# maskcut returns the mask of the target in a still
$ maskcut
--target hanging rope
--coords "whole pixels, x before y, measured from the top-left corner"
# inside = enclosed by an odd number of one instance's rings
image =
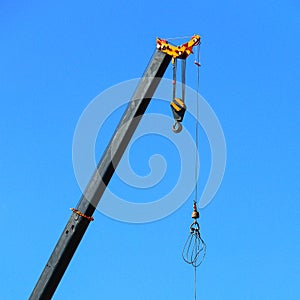
[[[194,267],[194,300],[198,299],[197,298],[197,288],[196,290],[197,284],[197,269],[198,268]]]
[[[181,82],[182,88],[182,101],[185,102],[185,90],[186,74],[186,59],[182,59],[181,62],[182,62],[181,66],[182,78],[182,84]]]
[[[198,126],[199,120],[199,96],[200,68],[200,52],[199,45],[197,48],[197,58],[194,63],[197,67],[197,83],[196,106],[196,112],[195,135],[196,148],[195,155],[195,190],[192,217],[194,220],[190,227],[190,233],[183,247],[182,256],[185,262],[192,265],[194,268],[194,299],[196,300],[197,296],[197,274],[196,270],[198,266],[200,266],[204,259],[206,254],[206,245],[200,234],[200,226],[197,220],[199,217],[199,213],[197,209],[198,191],[198,167],[199,161],[198,163],[199,134],[199,130]]]
[[[173,57],[172,61],[173,75],[173,89],[172,100],[174,100],[176,96],[176,87],[177,81],[176,77],[177,67],[177,59],[174,59]]]
[[[199,139],[198,124],[199,126],[199,95],[200,75],[200,42],[197,48],[197,60],[196,58],[194,64],[198,67],[197,70],[197,78],[196,97],[196,114],[195,133],[195,140],[196,144],[195,157],[195,198],[194,202],[197,203],[198,195],[198,171],[199,173],[198,166],[199,162],[198,159]]]
[[[197,296],[197,274],[196,270],[202,263],[205,257],[206,253],[206,245],[200,234],[200,226],[198,222],[197,223],[197,218],[199,218],[199,214],[197,210],[194,210],[192,215],[193,215],[197,216],[194,221],[190,226],[190,233],[186,241],[182,251],[182,256],[185,262],[192,265],[194,268],[194,299],[196,300]],[[194,207],[196,207],[196,203],[194,201]]]
[[[176,77],[177,71],[177,58],[172,58],[173,74],[173,90],[172,101],[170,104],[172,111],[172,112],[174,119],[174,123],[172,127],[172,132],[177,133],[181,132],[182,128],[181,122],[182,122],[186,109],[185,100],[184,102],[185,96],[185,75],[186,63],[185,59],[182,59],[182,82],[181,80],[182,93],[181,98],[176,97],[176,87],[177,81]]]
[[[190,226],[190,233],[186,241],[182,251],[182,256],[185,262],[192,265],[194,268],[194,299],[196,300],[197,296],[197,274],[196,270],[202,263],[205,257],[206,253],[206,245],[200,234],[200,226],[197,220],[199,217],[199,213],[197,210],[197,205],[194,201],[194,210],[192,214],[192,218],[194,218],[194,222]]]

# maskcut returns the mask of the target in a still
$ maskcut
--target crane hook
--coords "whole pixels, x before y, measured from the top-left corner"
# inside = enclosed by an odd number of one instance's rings
[[[182,124],[180,122],[176,121],[175,122],[172,126],[172,131],[175,133],[180,133],[182,130]]]
[[[184,102],[179,98],[175,98],[170,104],[175,122],[174,123],[172,127],[172,130],[174,133],[178,133],[182,131],[182,125],[181,123],[183,119],[186,110],[186,106]]]

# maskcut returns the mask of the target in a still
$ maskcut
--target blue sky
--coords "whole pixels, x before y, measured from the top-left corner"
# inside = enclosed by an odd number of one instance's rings
[[[208,247],[207,257],[198,271],[198,299],[299,299],[299,281],[299,169],[299,54],[300,4],[295,1],[200,1],[148,1],[109,1],[63,2],[55,0],[47,3],[38,1],[3,1],[0,5],[0,23],[1,41],[0,56],[1,114],[0,122],[1,210],[1,300],[26,299],[30,294],[70,215],[69,208],[75,206],[81,194],[72,168],[72,140],[77,121],[87,104],[102,91],[122,81],[141,76],[154,49],[156,36],[169,37],[199,33],[202,37],[200,91],[218,116],[225,135],[227,147],[227,165],[223,183],[214,200],[201,211],[201,231]],[[169,217],[153,223],[136,225],[116,221],[96,212],[95,218],[82,241],[53,299],[81,299],[85,298],[128,299],[193,299],[193,269],[182,261],[181,250],[187,236],[193,197]],[[148,142],[136,144],[133,166],[143,175],[148,171],[147,157],[151,154],[144,144],[155,143],[158,138],[150,136]],[[202,154],[203,170],[200,181],[207,177],[210,158],[207,143]],[[161,142],[161,149],[152,149],[168,156],[170,149],[168,143]],[[106,128],[103,139],[109,140],[116,118]],[[190,67],[187,82],[193,87],[195,74]],[[122,190],[118,178],[113,178],[111,189]],[[173,182],[174,176],[167,173],[166,186]],[[105,145],[100,144],[96,156],[98,160]],[[158,103],[149,107],[149,112],[159,110]],[[145,190],[143,196],[146,202],[149,196]],[[135,192],[131,190],[128,197],[134,197]],[[171,78],[170,69],[165,76]]]

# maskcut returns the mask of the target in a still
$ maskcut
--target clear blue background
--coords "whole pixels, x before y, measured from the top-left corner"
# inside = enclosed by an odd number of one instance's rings
[[[77,122],[85,106],[100,92],[115,84],[141,75],[154,49],[156,36],[169,37],[198,33],[202,36],[201,59],[201,92],[217,114],[225,134],[228,153],[226,173],[222,185],[213,202],[201,212],[201,232],[208,246],[207,258],[198,271],[198,299],[299,299],[300,244],[299,239],[299,101],[300,5],[296,0],[210,1],[84,1],[44,1],[2,1],[0,5],[0,86],[1,108],[0,129],[1,245],[0,249],[1,265],[1,300],[28,298],[70,215],[69,207],[75,206],[81,194],[72,170],[72,137]],[[187,236],[192,202],[192,197],[178,211],[161,221],[142,225],[128,224],[112,220],[96,211],[95,220],[89,228],[55,294],[54,299],[193,299],[193,269],[181,260],[181,249]],[[139,166],[138,173],[148,173],[147,152],[146,158],[138,154],[133,161]],[[141,153],[147,142],[136,145],[135,153]],[[163,143],[162,149],[153,149],[168,154],[168,144]],[[111,187],[118,191],[118,180],[114,179]],[[208,149],[202,160],[210,160]],[[113,131],[111,127],[106,133],[108,140]],[[196,75],[188,72],[188,81]],[[159,110],[154,104],[148,109]]]

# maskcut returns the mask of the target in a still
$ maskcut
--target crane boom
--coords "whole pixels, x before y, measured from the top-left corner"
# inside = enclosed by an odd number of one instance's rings
[[[51,299],[71,260],[90,222],[86,216],[92,216],[109,182],[139,123],[156,89],[172,58],[169,54],[156,50],[146,69],[118,126],[97,167],[82,196],[77,207],[73,212],[64,229],[43,271],[29,299],[30,300],[46,300]]]
[[[193,47],[200,44],[200,35],[194,35],[188,42],[180,46],[174,46],[170,44],[166,40],[157,38],[157,49],[151,59],[125,111],[117,128],[85,190],[77,206],[73,211],[44,269],[33,290],[29,300],[46,300],[51,299],[71,260],[89,224],[93,219],[92,216],[124,153],[145,111],[151,100],[158,85],[170,62],[178,58],[185,60],[192,52]]]

